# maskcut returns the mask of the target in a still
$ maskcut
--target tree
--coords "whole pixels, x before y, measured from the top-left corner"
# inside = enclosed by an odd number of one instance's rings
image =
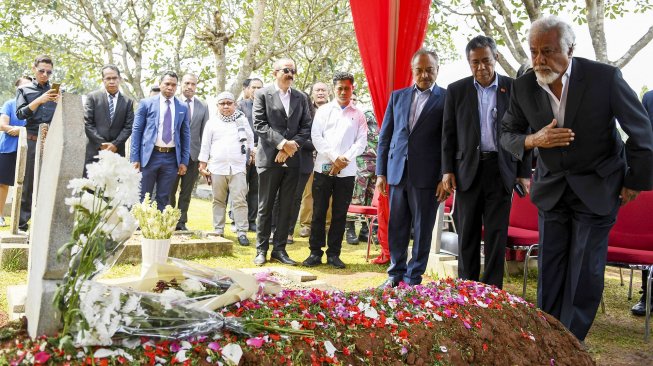
[[[187,18],[192,5],[198,5],[188,0],[180,3],[169,0],[116,0],[111,2],[87,0],[60,0],[56,2],[40,1],[10,2],[5,0],[0,9],[5,16],[0,22],[0,48],[20,62],[27,62],[38,53],[50,54],[54,58],[57,69],[65,70],[63,80],[71,91],[83,93],[97,87],[100,76],[98,72],[103,63],[111,63],[119,66],[127,86],[123,91],[136,98],[142,98],[144,94],[142,83],[154,80],[160,68],[179,68],[183,59],[194,53],[193,48],[185,48]],[[167,27],[166,33],[155,31]],[[43,7],[47,8],[47,12],[42,11]]]
[[[583,5],[575,1],[529,0],[517,0],[513,1],[499,0],[454,0],[450,1],[434,1],[433,10],[449,16],[462,16],[468,19],[473,19],[482,33],[495,39],[500,47],[500,57],[498,61],[504,70],[513,76],[520,65],[529,62],[529,54],[524,46],[527,40],[527,26],[547,13],[558,14],[563,11],[570,12],[579,25],[586,25],[591,36],[593,46],[597,60],[606,63],[622,68],[643,48],[653,40],[653,21],[650,28],[621,56],[612,60],[608,58],[605,31],[605,18],[616,19],[630,13],[644,13],[653,10],[653,4],[645,0],[624,0],[612,1],[606,4],[605,0],[585,0]]]

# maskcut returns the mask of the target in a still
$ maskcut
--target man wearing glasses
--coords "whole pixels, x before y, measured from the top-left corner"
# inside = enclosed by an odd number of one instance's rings
[[[495,73],[495,65],[498,55],[496,44],[492,38],[480,35],[467,43],[466,54],[472,75],[449,85],[444,111],[442,145],[443,188],[451,195],[456,190],[455,211],[459,240],[458,270],[460,278],[480,281],[501,288],[503,283],[505,249],[512,191],[515,184],[521,184],[524,189],[524,193],[528,192],[531,164],[530,160],[519,162],[500,146],[500,121],[507,108],[513,79]],[[482,278],[480,274],[481,230],[484,234],[485,269]]]
[[[27,223],[31,219],[32,198],[36,144],[39,127],[41,123],[50,124],[54,114],[60,91],[50,89],[49,79],[53,71],[53,63],[51,57],[44,55],[36,56],[32,69],[35,77],[31,85],[27,85],[17,90],[16,101],[16,115],[19,120],[26,120],[27,141],[28,145],[25,175],[22,192],[19,225],[20,230],[27,231],[28,227]]]
[[[86,149],[85,165],[95,162],[99,150],[107,150],[125,156],[125,142],[131,135],[134,116],[133,101],[120,93],[119,88],[122,80],[119,69],[114,65],[104,65],[101,70],[103,87],[89,94],[86,99],[84,108],[85,130],[88,139]]]
[[[290,259],[285,249],[290,218],[291,205],[298,181],[300,160],[297,152],[310,137],[311,127],[311,117],[308,99],[303,93],[291,87],[296,71],[295,63],[292,59],[283,58],[276,61],[273,66],[273,75],[275,79],[273,84],[256,92],[253,107],[254,131],[259,136],[259,145],[257,151],[256,164],[259,175],[259,204],[257,234],[257,254],[253,262],[259,266],[266,263],[270,236],[273,206],[276,197],[279,196],[279,215],[273,240],[271,259],[287,265],[296,265],[295,261]]]

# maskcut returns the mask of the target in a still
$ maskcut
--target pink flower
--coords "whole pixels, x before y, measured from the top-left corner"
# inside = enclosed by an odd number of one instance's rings
[[[220,349],[220,345],[216,342],[210,342],[207,346],[209,349],[215,352],[218,352]]]
[[[34,357],[35,363],[38,364],[44,364],[48,361],[51,356],[46,352],[38,352]]]
[[[170,344],[170,351],[174,353],[176,353],[181,349],[178,343],[174,342]]]
[[[262,338],[258,337],[257,338],[253,338],[247,339],[246,344],[251,347],[258,348],[262,347],[265,342],[266,341]]]

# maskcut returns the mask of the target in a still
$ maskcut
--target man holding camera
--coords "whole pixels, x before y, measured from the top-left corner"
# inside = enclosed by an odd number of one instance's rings
[[[341,246],[345,229],[347,211],[353,193],[354,181],[357,172],[356,157],[363,153],[367,144],[367,122],[363,113],[351,101],[354,85],[354,77],[351,73],[338,72],[333,77],[335,100],[324,105],[317,110],[311,130],[311,139],[317,151],[314,169],[314,178],[312,190],[314,204],[309,243],[311,255],[302,263],[310,267],[321,264],[322,248],[327,244],[327,264],[339,269],[346,268],[340,258]],[[327,239],[325,234],[326,214],[332,198],[332,217]]]
[[[250,245],[246,235],[248,228],[248,219],[246,166],[249,152],[253,150],[254,144],[254,136],[247,119],[243,112],[236,109],[236,103],[233,94],[229,92],[221,92],[217,98],[218,114],[205,126],[199,156],[199,172],[211,181],[213,193],[213,223],[216,234],[223,236],[224,230],[227,198],[228,192],[231,196],[231,205],[237,230],[239,244],[245,246]]]
[[[466,47],[466,54],[473,76],[462,79],[449,85],[444,109],[442,143],[443,188],[452,195],[456,189],[455,219],[459,237],[458,271],[461,278],[479,281],[501,288],[503,283],[505,249],[513,186],[519,183],[522,194],[528,193],[531,161],[518,162],[499,145],[501,120],[508,106],[510,92],[513,79],[495,73],[495,65],[498,55],[495,41],[491,38],[480,35],[471,40]],[[484,234],[485,269],[482,278],[480,274],[482,229]]]

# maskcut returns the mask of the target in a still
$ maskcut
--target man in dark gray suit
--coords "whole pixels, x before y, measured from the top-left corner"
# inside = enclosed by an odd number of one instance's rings
[[[527,191],[530,184],[531,166],[530,160],[520,163],[499,145],[501,119],[507,108],[513,79],[495,72],[495,66],[498,55],[496,44],[492,38],[480,35],[470,40],[466,48],[466,56],[473,75],[448,85],[443,119],[442,152],[443,188],[452,194],[456,191],[455,208],[455,217],[459,238],[458,272],[460,278],[479,281],[502,288],[507,234],[513,187],[518,182]],[[480,277],[482,238],[484,242],[484,274]]]
[[[584,340],[592,324],[602,297],[609,232],[615,222],[619,207],[635,199],[640,191],[653,189],[653,132],[645,110],[633,91],[624,80],[620,71],[612,66],[572,56],[575,44],[575,36],[570,25],[551,15],[533,22],[529,36],[533,72],[528,72],[514,82],[509,107],[503,118],[501,145],[516,158],[522,160],[537,146],[539,154],[531,190],[531,198],[539,213],[540,252],[538,256],[538,306],[561,321],[580,341]],[[617,129],[616,120],[629,138],[624,145]]]
[[[258,176],[255,164],[255,151],[248,163],[246,173],[248,188],[247,198],[248,210],[249,231],[256,231],[256,219],[258,211]],[[248,82],[244,92],[245,97],[237,103],[238,109],[244,113],[248,120],[252,131],[254,130],[252,111],[255,92],[263,87],[263,81],[257,78],[248,79]],[[254,136],[255,150],[258,143],[258,137],[255,133]]]
[[[103,87],[87,95],[85,106],[85,131],[88,139],[86,147],[85,165],[97,161],[95,157],[99,150],[108,150],[125,157],[125,142],[131,136],[134,114],[133,101],[120,93],[119,88],[122,80],[119,69],[114,65],[105,65],[101,70]],[[86,167],[83,174],[86,175]]]
[[[311,117],[308,100],[304,93],[290,87],[297,72],[294,60],[284,58],[276,61],[273,66],[274,84],[258,91],[255,95],[253,107],[254,131],[260,138],[256,158],[256,164],[259,176],[259,204],[257,232],[257,254],[253,262],[258,266],[266,263],[270,236],[273,206],[278,193],[280,210],[273,241],[271,259],[286,264],[293,265],[297,263],[289,258],[285,249],[293,197],[298,182],[300,161],[298,151],[310,137],[311,127]]]
[[[172,207],[178,207],[181,211],[181,216],[176,226],[176,230],[188,230],[186,226],[187,220],[187,214],[193,189],[199,173],[198,169],[199,165],[198,157],[201,145],[201,139],[205,125],[209,118],[209,113],[207,105],[201,100],[195,96],[197,87],[198,77],[193,74],[185,74],[182,79],[181,85],[182,89],[182,94],[178,99],[187,106],[190,114],[190,157],[187,172],[184,176],[178,175],[172,187],[169,200]],[[176,198],[176,193],[181,182],[181,187],[178,200]]]

